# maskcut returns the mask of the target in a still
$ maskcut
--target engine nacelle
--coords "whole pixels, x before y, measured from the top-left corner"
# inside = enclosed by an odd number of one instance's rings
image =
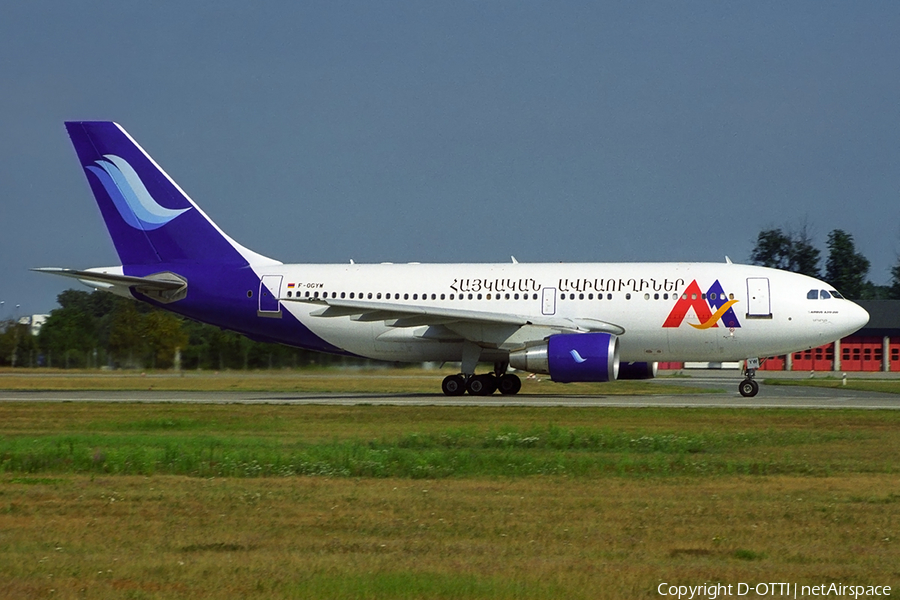
[[[618,376],[619,364],[618,340],[615,335],[606,333],[585,333],[581,334],[558,334],[550,336],[545,343],[511,352],[509,358],[509,363],[513,368],[532,372],[549,374],[554,381],[563,383],[574,382],[603,382],[615,380]]]
[[[651,379],[657,376],[658,362],[620,362],[619,366],[618,379],[623,380]]]

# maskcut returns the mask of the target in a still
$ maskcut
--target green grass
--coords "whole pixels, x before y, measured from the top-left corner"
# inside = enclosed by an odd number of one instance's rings
[[[788,379],[773,378],[764,380],[765,385],[797,386],[826,388],[887,393],[900,394],[900,379],[873,380],[848,378],[845,386],[841,378],[827,377]]]
[[[818,585],[823,581],[896,586],[900,580],[900,478],[900,414],[896,411],[675,408],[452,407],[0,402],[0,598],[292,598],[359,599],[556,598],[591,599],[658,598],[657,585],[781,581]]]
[[[199,477],[275,477],[308,476],[406,478],[515,477],[541,475],[645,477],[687,475],[710,477],[728,474],[778,474],[893,473],[896,462],[887,458],[899,448],[894,430],[900,420],[893,412],[845,411],[835,415],[821,411],[757,411],[750,420],[741,411],[708,409],[545,409],[426,407],[363,407],[199,405],[152,406],[111,404],[74,404],[52,405],[6,404],[0,410],[0,473],[59,474],[179,475]],[[35,422],[39,411],[52,411],[55,422]]]

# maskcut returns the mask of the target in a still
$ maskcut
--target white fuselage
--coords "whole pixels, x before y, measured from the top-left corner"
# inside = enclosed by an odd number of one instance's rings
[[[365,320],[350,316],[316,316],[322,308],[312,301],[326,298],[355,299],[414,307],[439,307],[540,318],[593,319],[622,327],[619,350],[621,361],[730,361],[783,354],[822,345],[850,334],[867,323],[868,313],[852,302],[831,296],[832,286],[810,277],[762,267],[724,263],[539,263],[483,264],[278,265],[253,268],[281,301],[278,310],[288,311],[320,338],[353,354],[389,361],[459,361],[462,343],[451,335],[443,337],[428,326],[407,322],[398,327],[387,320]],[[530,339],[520,331],[505,341],[494,339],[484,345],[482,360],[502,360],[510,350],[546,337],[547,332],[536,329]],[[716,303],[730,302],[728,314],[715,317]],[[812,290],[829,292],[812,299]]]

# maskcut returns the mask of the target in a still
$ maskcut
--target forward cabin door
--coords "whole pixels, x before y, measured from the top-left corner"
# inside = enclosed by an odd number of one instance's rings
[[[261,278],[259,292],[259,303],[258,316],[263,317],[268,317],[281,318],[281,314],[280,291],[283,277],[280,275],[265,275]]]
[[[769,278],[753,277],[747,278],[748,302],[747,318],[772,319],[770,296]]]

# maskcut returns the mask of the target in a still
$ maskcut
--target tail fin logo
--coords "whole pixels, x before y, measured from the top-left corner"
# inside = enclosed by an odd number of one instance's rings
[[[169,209],[162,206],[155,201],[136,172],[127,161],[116,155],[104,155],[105,160],[96,160],[95,165],[90,165],[85,168],[95,174],[112,200],[116,208],[127,224],[134,228],[146,231],[157,230],[191,208]]]

